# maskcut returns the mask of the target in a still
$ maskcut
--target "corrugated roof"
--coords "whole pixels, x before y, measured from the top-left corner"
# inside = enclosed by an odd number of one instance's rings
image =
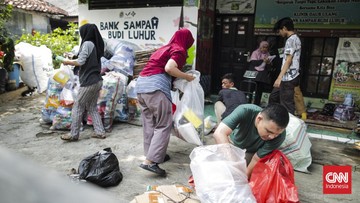
[[[68,16],[68,12],[47,2],[42,0],[4,0],[4,3],[7,4],[11,5],[15,8],[29,11],[33,11],[46,13],[54,15],[63,15]]]

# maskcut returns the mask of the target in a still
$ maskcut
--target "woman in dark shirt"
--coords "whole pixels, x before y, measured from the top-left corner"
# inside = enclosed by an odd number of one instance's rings
[[[86,24],[80,27],[80,35],[82,40],[81,43],[78,58],[75,60],[64,60],[62,64],[67,65],[80,66],[79,74],[80,88],[75,102],[72,109],[72,116],[71,133],[62,135],[60,139],[67,141],[77,141],[79,138],[81,123],[83,115],[86,111],[91,116],[95,132],[90,137],[103,139],[106,138],[102,121],[100,115],[97,110],[97,101],[102,85],[102,78],[100,74],[101,68],[101,63],[100,59],[104,53],[104,42],[95,24]]]

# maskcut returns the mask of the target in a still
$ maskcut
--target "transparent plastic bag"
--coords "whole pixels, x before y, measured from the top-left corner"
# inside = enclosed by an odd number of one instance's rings
[[[195,80],[188,82],[184,79],[176,79],[174,82],[174,87],[184,93],[183,94],[180,99],[179,94],[176,93],[172,96],[176,96],[179,98],[174,98],[173,102],[178,102],[174,105],[176,105],[176,110],[173,116],[174,120],[174,125],[175,131],[175,135],[186,142],[198,145],[202,145],[202,142],[200,138],[204,132],[204,127],[203,123],[204,117],[204,92],[200,84],[200,72],[195,70],[191,70],[186,72],[186,73],[195,75]]]
[[[211,145],[197,147],[191,152],[190,157],[191,161],[190,166],[194,180],[197,194],[202,202],[205,203],[209,202],[214,203],[218,202],[221,203],[246,202],[256,202],[249,185],[246,173],[246,168],[245,151],[230,144],[219,144],[215,145]]]

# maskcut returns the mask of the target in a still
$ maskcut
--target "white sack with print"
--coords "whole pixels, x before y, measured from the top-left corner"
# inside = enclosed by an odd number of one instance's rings
[[[36,87],[39,94],[43,92],[47,89],[48,80],[50,76],[51,76],[53,72],[52,53],[50,49],[43,45],[39,47],[34,46],[23,42],[18,43],[20,44],[15,45],[15,55],[19,60],[24,70],[20,72],[21,79],[28,87],[32,88]]]

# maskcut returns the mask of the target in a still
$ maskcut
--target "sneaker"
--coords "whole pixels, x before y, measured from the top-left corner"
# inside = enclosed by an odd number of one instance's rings
[[[153,164],[149,164],[149,165],[144,164],[140,164],[140,167],[144,169],[157,174],[161,176],[166,176],[166,171],[160,168],[157,163]]]
[[[60,136],[61,139],[65,141],[71,142],[78,141],[78,137],[72,136],[69,132],[68,134],[64,134]]]

